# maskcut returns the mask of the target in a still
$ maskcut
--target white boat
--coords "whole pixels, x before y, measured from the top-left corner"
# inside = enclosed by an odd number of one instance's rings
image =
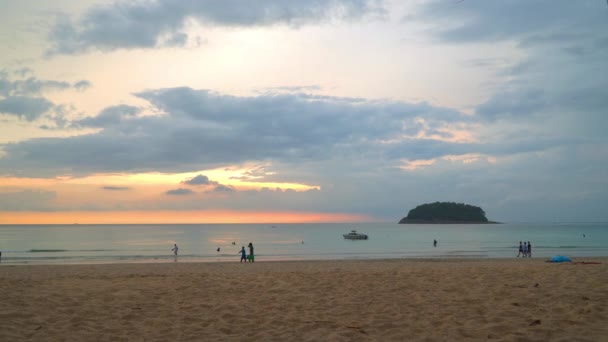
[[[351,230],[351,232],[347,234],[343,234],[343,236],[345,239],[358,240],[367,240],[368,238],[369,237],[365,234],[357,233],[357,231],[355,230]]]

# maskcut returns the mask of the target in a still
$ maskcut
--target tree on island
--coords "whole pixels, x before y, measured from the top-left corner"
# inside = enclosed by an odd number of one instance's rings
[[[401,219],[399,223],[493,223],[486,218],[485,213],[480,207],[470,205],[462,203],[448,202],[437,202],[433,203],[423,204],[411,209],[406,217]]]

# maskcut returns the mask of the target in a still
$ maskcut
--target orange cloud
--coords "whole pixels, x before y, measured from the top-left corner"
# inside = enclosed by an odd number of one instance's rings
[[[0,212],[0,224],[71,224],[75,223],[82,224],[149,224],[218,223],[320,223],[363,222],[375,221],[372,217],[364,215],[340,213],[298,212],[293,211],[275,212],[259,212],[216,210],[202,210],[200,211],[105,211],[101,212],[89,211],[59,212]]]

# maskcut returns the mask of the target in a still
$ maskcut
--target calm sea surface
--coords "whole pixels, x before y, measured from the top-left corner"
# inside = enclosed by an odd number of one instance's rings
[[[369,224],[213,224],[187,225],[0,225],[0,250],[2,254],[2,264],[50,264],[97,263],[174,262],[196,262],[239,261],[239,249],[251,242],[255,245],[256,261],[279,260],[312,260],[418,258],[512,258],[516,256],[519,241],[532,241],[534,258],[545,258],[557,254],[576,257],[608,256],[608,223],[554,224],[447,225],[406,225],[375,223]],[[345,240],[341,235],[353,229],[369,235],[369,240],[359,241]],[[179,254],[176,261],[171,251],[174,243],[179,245]],[[438,240],[438,247],[433,247],[433,238]]]

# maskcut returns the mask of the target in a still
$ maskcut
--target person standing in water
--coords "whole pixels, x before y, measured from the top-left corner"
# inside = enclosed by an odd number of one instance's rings
[[[437,241],[438,240],[434,239],[433,244],[434,247],[438,246],[437,245]]]
[[[250,262],[254,262],[254,247],[252,243],[250,242],[248,245],[250,253],[249,254],[249,258]]]
[[[179,249],[177,245],[178,244],[174,244],[174,248],[173,246],[172,251],[173,251],[175,256],[179,255],[178,254],[178,249]]]
[[[247,258],[246,251],[244,246],[242,246],[242,248],[240,252],[241,253],[241,257],[240,262],[244,262],[243,261],[247,262]]]

